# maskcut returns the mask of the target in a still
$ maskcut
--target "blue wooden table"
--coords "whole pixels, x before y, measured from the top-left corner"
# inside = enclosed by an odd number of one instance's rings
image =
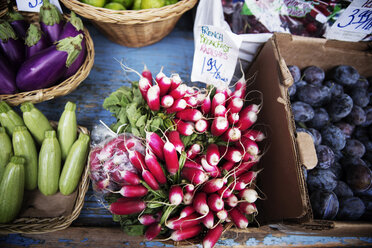
[[[94,42],[95,52],[95,62],[88,78],[73,92],[66,96],[35,105],[51,120],[58,120],[67,101],[74,101],[77,105],[77,119],[79,124],[86,127],[90,130],[101,121],[109,125],[115,121],[109,112],[102,108],[103,101],[111,93],[123,85],[128,85],[129,81],[139,79],[134,73],[125,73],[121,67],[119,61],[140,72],[145,64],[156,75],[164,65],[163,72],[168,75],[178,72],[184,81],[189,82],[192,67],[194,47],[192,29],[192,11],[182,18],[173,31],[166,37],[156,44],[140,48],[129,48],[118,45],[110,41],[91,25],[86,23]],[[191,243],[174,244],[157,241],[147,242],[141,237],[126,236],[112,220],[110,213],[99,204],[91,187],[86,195],[84,206],[78,219],[68,228],[64,230],[45,234],[12,234],[0,236],[0,247],[172,247],[176,245],[183,247],[202,247]],[[368,230],[369,226],[362,223],[351,228],[347,223],[337,223],[333,229],[322,231],[309,230],[305,227],[296,225],[294,226],[277,224],[243,230],[227,230],[215,247],[276,247],[289,246],[293,247],[372,246],[372,230]]]

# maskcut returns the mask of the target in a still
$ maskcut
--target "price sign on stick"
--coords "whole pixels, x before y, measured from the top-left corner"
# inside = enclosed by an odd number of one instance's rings
[[[230,82],[234,73],[238,57],[240,46],[242,42],[242,38],[237,35],[230,32],[229,33],[219,27],[207,25],[201,25],[196,30],[196,34],[194,34],[195,40],[195,48],[192,72],[191,77],[191,81],[198,81],[217,86],[227,86]]]
[[[43,5],[43,0],[16,0],[18,10],[20,11],[35,12],[39,12],[40,7]],[[62,10],[58,0],[50,0],[50,3],[54,4],[59,10],[62,14]]]
[[[354,0],[342,14],[332,26],[330,30],[326,33],[326,38],[331,39],[339,39],[351,41],[357,41],[367,35],[372,33],[372,0]]]

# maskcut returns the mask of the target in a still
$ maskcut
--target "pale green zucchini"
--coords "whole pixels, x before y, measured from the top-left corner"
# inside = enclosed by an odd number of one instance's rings
[[[76,111],[76,104],[72,102],[67,102],[64,111],[61,116],[58,123],[57,134],[58,132],[58,140],[61,146],[62,160],[65,160],[70,149],[73,144],[76,140],[77,136],[77,123],[75,109]]]
[[[13,155],[13,152],[11,140],[9,136],[8,136],[4,127],[0,127],[0,183],[4,172],[5,168],[9,161],[11,156]]]
[[[24,122],[21,116],[12,109],[5,101],[1,101],[0,104],[0,122],[3,127],[5,127],[6,130],[9,136],[12,136],[13,132],[15,127],[19,125],[24,125]]]

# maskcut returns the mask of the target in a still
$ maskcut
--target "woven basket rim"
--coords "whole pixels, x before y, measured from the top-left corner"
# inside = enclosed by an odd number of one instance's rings
[[[58,84],[50,87],[37,90],[22,92],[14,94],[0,94],[0,99],[5,101],[12,106],[16,106],[24,102],[28,101],[33,103],[37,103],[53,99],[56,97],[62,96],[68,94],[77,88],[88,76],[93,66],[94,62],[95,53],[94,46],[92,38],[89,33],[88,29],[84,26],[84,33],[86,45],[86,56],[85,60],[76,73]],[[0,17],[6,14],[8,10],[6,9],[0,12]],[[27,14],[31,15],[36,13],[27,12]],[[64,18],[69,18],[67,14]]]
[[[60,0],[67,8],[88,19],[92,19],[98,21],[110,23],[125,24],[139,24],[150,23],[167,20],[181,15],[185,12],[194,7],[198,0],[181,0],[174,4],[169,5],[159,8],[146,9],[138,10],[113,10],[105,8],[95,7],[91,5],[83,3],[77,0]]]
[[[80,182],[77,188],[77,194],[73,208],[73,211],[67,216],[52,217],[40,218],[35,217],[29,218],[24,217],[16,219],[11,223],[5,224],[0,224],[0,234],[18,233],[39,234],[57,231],[62,230],[68,227],[79,215],[84,204],[85,195],[88,189],[90,180],[89,177],[89,167],[87,162],[83,171]],[[85,127],[82,126],[78,126],[78,133],[90,134],[89,130]],[[56,121],[49,121],[55,130],[59,122]]]

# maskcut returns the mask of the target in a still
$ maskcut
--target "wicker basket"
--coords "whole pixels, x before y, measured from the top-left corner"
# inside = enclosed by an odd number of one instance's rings
[[[6,94],[0,95],[0,100],[6,101],[9,105],[16,106],[24,102],[29,101],[27,102],[37,103],[45,101],[50,100],[56,97],[61,96],[68,94],[77,88],[81,82],[83,82],[88,76],[93,66],[95,53],[93,41],[87,29],[85,27],[84,32],[86,43],[86,50],[87,48],[86,58],[84,62],[76,73],[62,82],[57,85],[47,88],[13,94]],[[36,22],[38,19],[38,14],[34,13],[24,12],[19,12],[26,17],[24,18],[31,22]],[[0,18],[7,13],[7,8],[0,13]],[[68,20],[68,15],[64,17]]]
[[[88,19],[104,34],[112,41],[121,45],[132,47],[143,47],[157,42],[170,33],[183,13],[194,7],[198,0],[183,0],[171,5],[155,9],[133,10],[118,11],[104,8],[100,8],[85,4],[77,0],[60,0],[67,8]]]
[[[0,224],[0,234],[17,233],[32,233],[37,234],[58,231],[67,228],[79,215],[82,208],[84,204],[84,198],[89,186],[89,167],[90,166],[86,165],[81,177],[81,180],[77,188],[77,194],[73,208],[72,212],[67,216],[62,216],[51,218],[21,218],[15,219],[12,223],[4,224]],[[78,131],[85,134],[89,134],[89,130],[84,127],[78,126]],[[58,122],[51,122],[52,126],[56,129]]]

